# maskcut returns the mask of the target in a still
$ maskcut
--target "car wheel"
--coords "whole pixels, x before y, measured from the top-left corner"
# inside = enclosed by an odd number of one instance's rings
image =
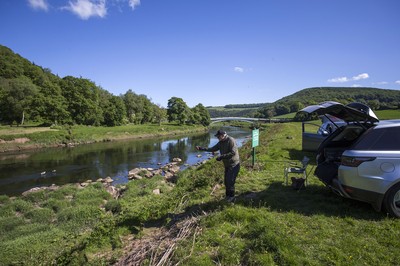
[[[400,218],[400,183],[397,183],[391,188],[389,190],[386,194],[384,200],[384,205],[386,209],[387,212],[392,216]]]

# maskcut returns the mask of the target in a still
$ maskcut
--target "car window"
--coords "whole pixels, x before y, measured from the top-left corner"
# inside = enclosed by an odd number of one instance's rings
[[[341,142],[345,141],[347,142],[351,142],[358,138],[364,131],[364,129],[358,126],[348,126],[344,128],[344,130],[333,139],[332,138],[332,142]]]
[[[388,128],[372,129],[367,132],[359,142],[355,145],[354,149],[363,150],[387,150],[391,151],[395,150],[400,151],[400,127],[391,127],[393,128]]]

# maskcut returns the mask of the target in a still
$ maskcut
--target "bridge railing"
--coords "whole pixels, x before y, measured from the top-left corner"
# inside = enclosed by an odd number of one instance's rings
[[[291,118],[259,118],[239,117],[218,117],[216,118],[211,118],[211,120],[214,124],[215,122],[228,121],[237,121],[254,122],[273,123],[279,123],[290,122],[294,120]]]

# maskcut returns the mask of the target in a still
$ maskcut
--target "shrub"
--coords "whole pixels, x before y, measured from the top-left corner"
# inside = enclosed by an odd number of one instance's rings
[[[121,210],[121,205],[118,200],[113,199],[111,200],[110,200],[106,203],[105,208],[106,211],[110,211],[114,214],[119,213]]]

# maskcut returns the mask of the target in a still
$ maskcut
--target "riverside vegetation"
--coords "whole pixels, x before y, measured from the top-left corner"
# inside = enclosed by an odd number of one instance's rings
[[[235,204],[228,204],[223,199],[224,192],[222,176],[223,169],[220,163],[211,160],[201,166],[180,172],[176,183],[166,183],[163,176],[156,176],[152,178],[130,181],[119,198],[112,198],[100,183],[93,183],[82,190],[73,185],[66,185],[54,191],[47,190],[12,198],[4,195],[0,196],[0,265],[7,265],[68,265],[158,265],[166,264],[173,265],[378,265],[397,265],[400,246],[400,220],[391,218],[375,211],[367,204],[342,198],[334,194],[311,174],[307,188],[297,191],[283,184],[283,161],[301,159],[305,154],[314,160],[314,154],[301,152],[301,123],[294,122],[282,124],[270,124],[261,128],[259,145],[256,149],[256,164],[252,166],[251,143],[245,144],[241,149],[242,167],[237,180],[237,199]],[[153,194],[154,189],[160,189],[160,194]]]
[[[198,125],[179,125],[176,123],[162,123],[161,125],[155,124],[133,125],[129,125],[110,127],[92,127],[76,125],[74,126],[60,126],[46,127],[24,126],[16,127],[4,126],[0,126],[0,152],[27,149],[60,146],[68,146],[98,142],[131,139],[135,139],[155,137],[170,135],[184,134],[205,131],[205,127]]]

